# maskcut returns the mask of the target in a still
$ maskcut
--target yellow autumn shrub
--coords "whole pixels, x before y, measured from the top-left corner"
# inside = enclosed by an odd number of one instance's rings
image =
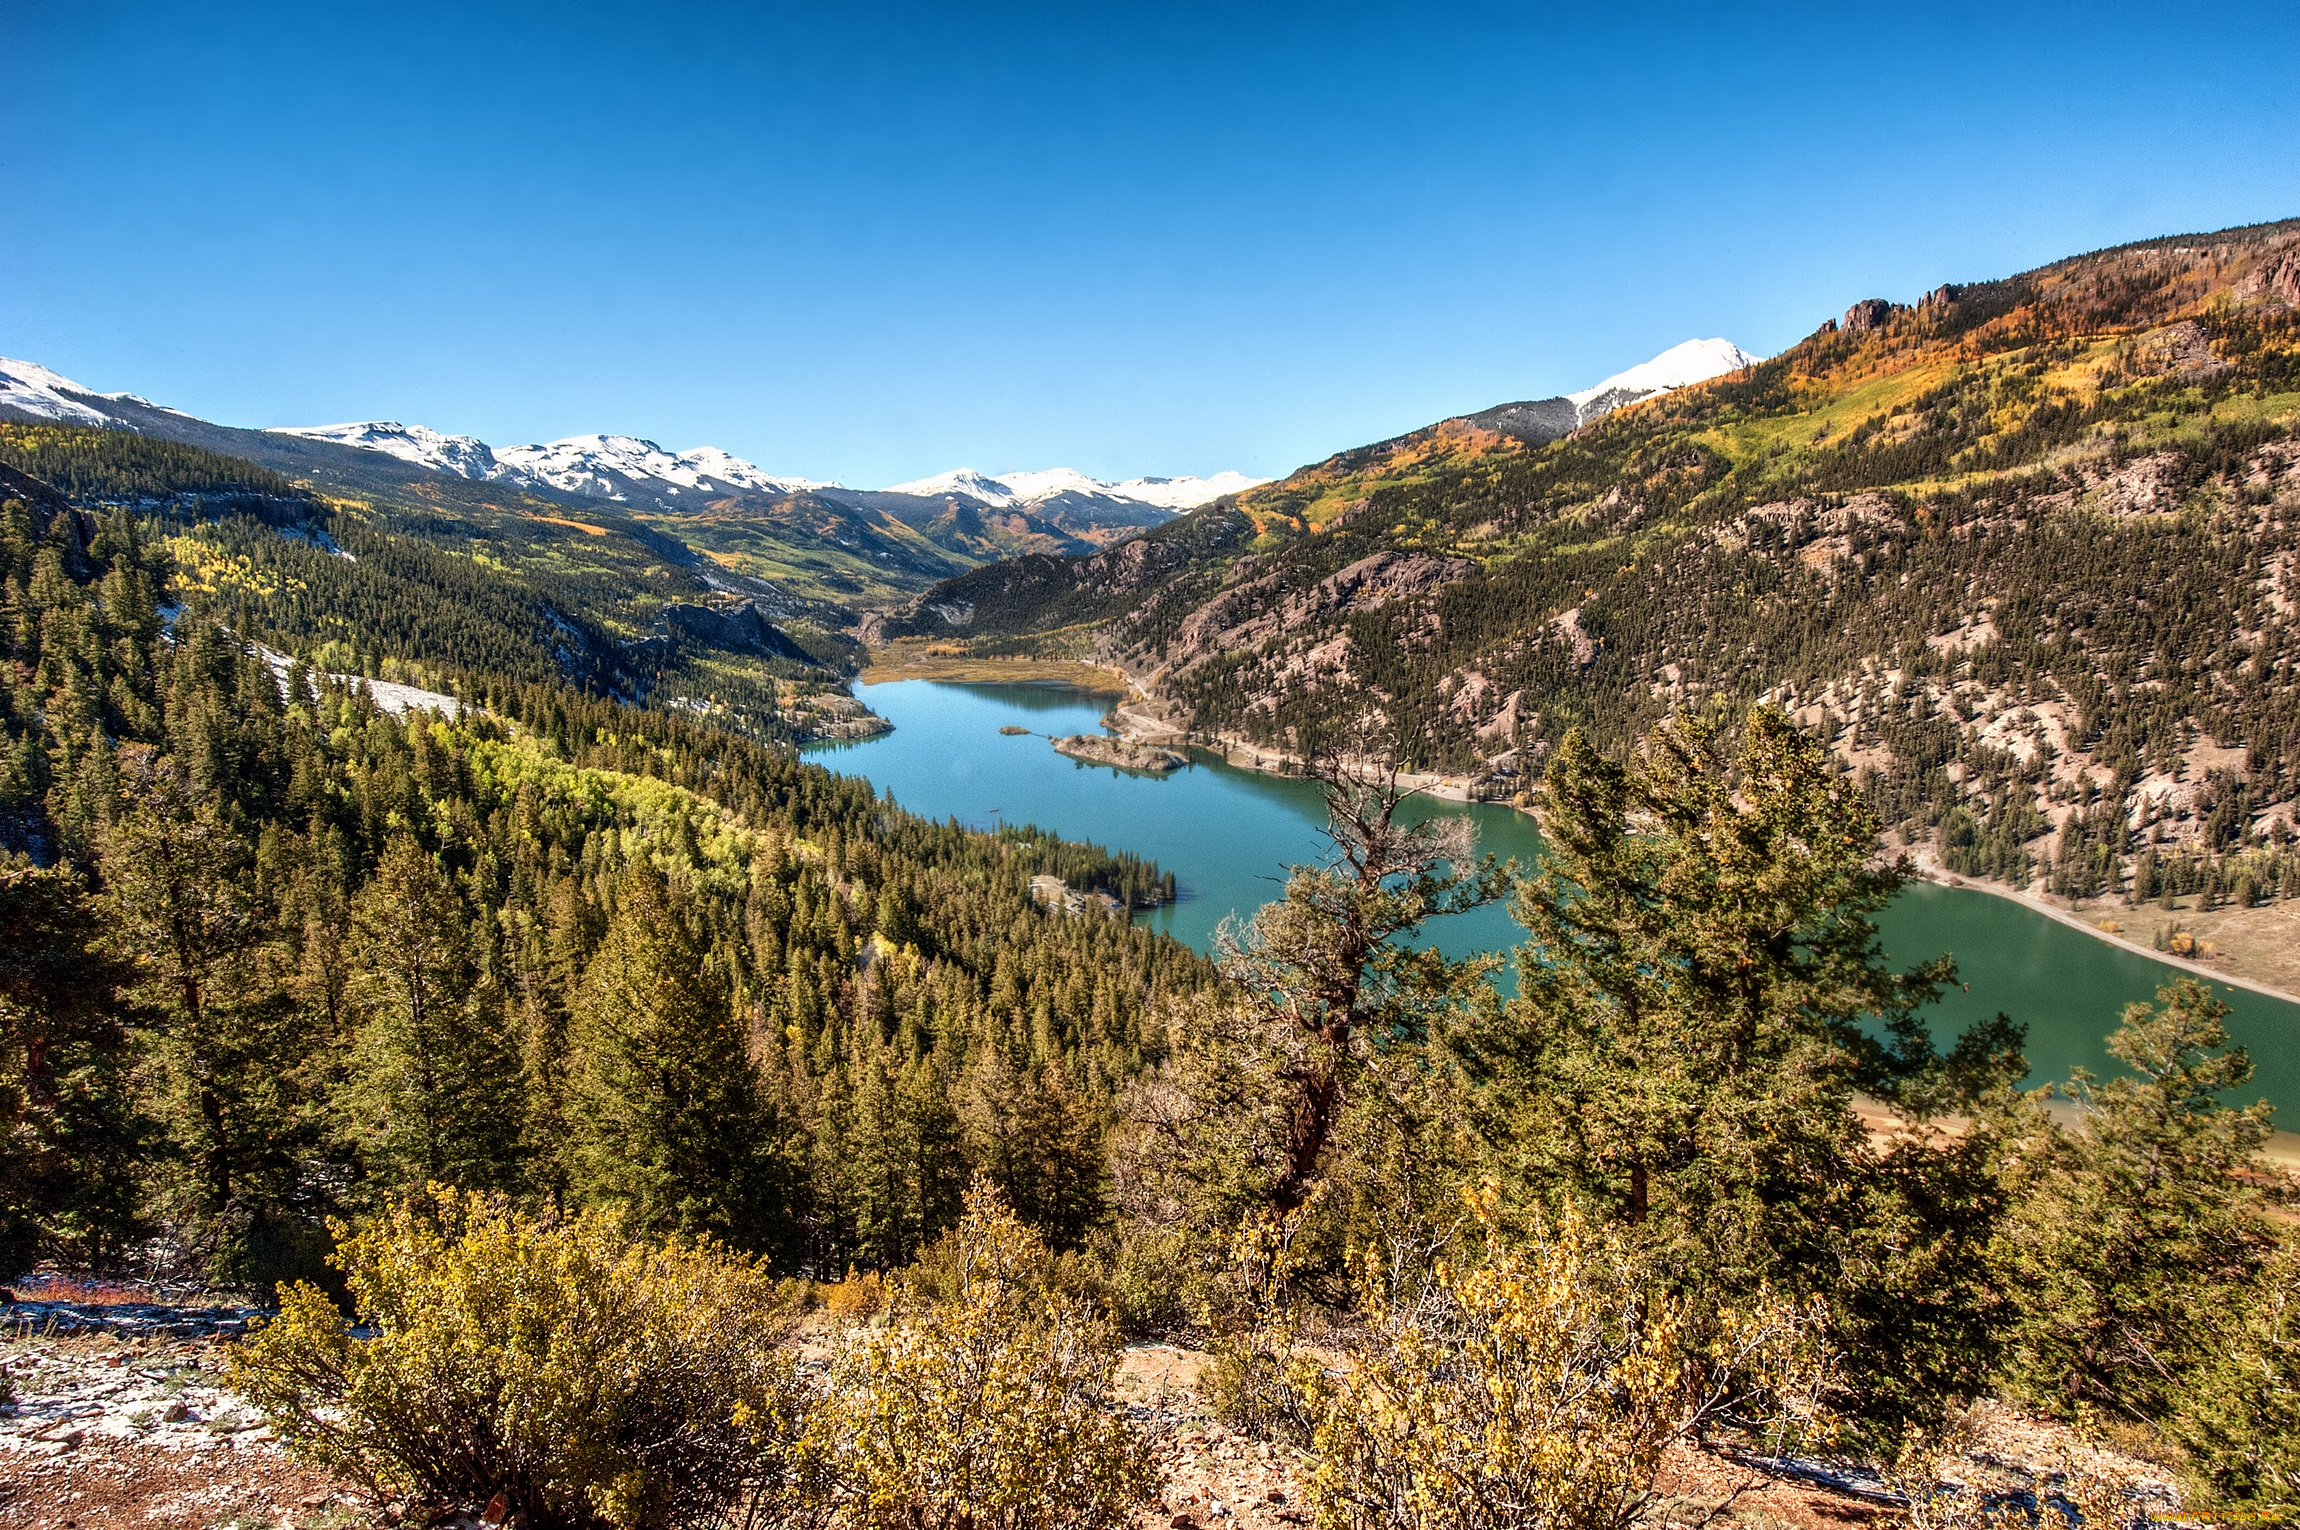
[[[1048,1287],[1049,1252],[986,1180],[978,1180],[937,1264],[944,1264],[948,1291],[937,1301],[913,1283],[895,1289],[885,1329],[863,1336],[843,1357],[808,1427],[809,1460],[837,1487],[840,1523],[872,1530],[1109,1530],[1155,1493],[1159,1481],[1150,1444],[1110,1404],[1119,1346],[1114,1329],[1089,1303]]]
[[[1321,1196],[1315,1191],[1303,1205],[1283,1215],[1260,1209],[1243,1218],[1230,1246],[1230,1311],[1218,1314],[1209,1303],[1200,1316],[1212,1333],[1202,1382],[1211,1411],[1222,1423],[1252,1437],[1302,1447],[1311,1444],[1313,1411],[1323,1388],[1323,1371],[1314,1359],[1300,1353],[1300,1313],[1289,1285],[1301,1262],[1298,1241]]]
[[[232,1350],[229,1380],[272,1424],[291,1452],[385,1493],[422,1492],[454,1505],[485,1506],[497,1493],[530,1530],[647,1530],[713,1521],[733,1510],[803,1510],[820,1495],[802,1478],[797,1444],[807,1394],[792,1364],[775,1347],[788,1322],[784,1302],[760,1265],[709,1242],[634,1243],[609,1212],[558,1222],[515,1215],[494,1201],[434,1186],[353,1234],[338,1226],[338,1255],[365,1335],[354,1335],[324,1293],[307,1283],[283,1288],[280,1316]]]
[[[1777,1299],[1699,1320],[1683,1305],[1649,1287],[1622,1237],[1589,1225],[1569,1207],[1554,1229],[1540,1228],[1525,1246],[1510,1247],[1496,1228],[1497,1193],[1491,1183],[1466,1197],[1488,1234],[1483,1259],[1464,1271],[1440,1265],[1427,1288],[1400,1299],[1372,1259],[1362,1288],[1373,1326],[1319,1408],[1311,1492],[1321,1530],[1626,1530],[1650,1509],[1664,1450],[1724,1418],[1758,1431],[1772,1450],[1817,1424],[1828,1365],[1817,1312]]]

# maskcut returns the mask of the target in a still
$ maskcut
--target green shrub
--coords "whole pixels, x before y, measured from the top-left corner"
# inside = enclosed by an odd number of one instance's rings
[[[867,1335],[839,1364],[831,1392],[808,1422],[808,1456],[838,1488],[840,1522],[864,1530],[1099,1530],[1125,1523],[1158,1486],[1150,1444],[1111,1408],[1110,1390],[1117,1363],[1116,1333],[1089,1303],[1048,1288],[1048,1249],[1014,1214],[987,1180],[977,1179],[960,1223],[928,1265],[947,1283],[948,1299],[932,1302],[915,1283],[896,1291],[887,1329]]]
[[[608,1212],[557,1223],[513,1215],[496,1202],[435,1187],[342,1239],[337,1259],[370,1338],[354,1338],[326,1296],[308,1283],[282,1288],[281,1315],[232,1351],[230,1380],[299,1456],[386,1493],[418,1491],[458,1505],[482,1506],[498,1493],[531,1530],[649,1530],[713,1520],[746,1499],[799,1507],[815,1498],[798,1479],[793,1446],[803,1422],[804,1385],[774,1344],[788,1324],[783,1302],[760,1266],[707,1241],[634,1244]]]
[[[1390,1295],[1388,1275],[1371,1256],[1364,1289],[1374,1328],[1354,1349],[1354,1363],[1320,1405],[1311,1491],[1321,1530],[1627,1530],[1652,1510],[1663,1451],[1728,1417],[1757,1430],[1770,1450],[1816,1427],[1829,1370],[1816,1311],[1766,1297],[1740,1313],[1698,1314],[1647,1280],[1618,1233],[1586,1225],[1570,1207],[1554,1231],[1538,1230],[1526,1248],[1507,1247],[1494,1228],[1498,1194],[1490,1181],[1470,1202],[1488,1229],[1485,1258],[1467,1271],[1438,1266],[1430,1286],[1403,1301]]]
[[[2213,1357],[2190,1377],[2169,1432],[2188,1452],[2191,1479],[2207,1501],[2262,1501],[2284,1505],[2300,1499],[2300,1245],[2286,1244],[2266,1266],[2236,1318],[2218,1338]]]

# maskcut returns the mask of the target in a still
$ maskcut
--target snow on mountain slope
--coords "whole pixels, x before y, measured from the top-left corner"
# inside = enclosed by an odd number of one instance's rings
[[[493,480],[509,476],[509,472],[485,443],[469,436],[444,434],[428,427],[389,421],[371,421],[308,427],[278,427],[269,432],[327,441],[377,451],[428,469],[470,479]]]
[[[113,400],[179,414],[130,392],[99,393],[34,362],[0,357],[0,415],[13,415],[97,428],[121,428],[125,423],[85,400]]]
[[[496,460],[512,468],[523,480],[587,497],[622,500],[638,494],[675,496],[685,489],[702,495],[741,492],[785,493],[837,486],[801,478],[772,476],[746,461],[713,447],[674,454],[654,443],[627,436],[596,434],[565,438],[537,445],[507,447],[495,451]]]
[[[992,477],[971,468],[963,468],[893,486],[881,492],[923,497],[968,496],[986,507],[1002,509],[1028,505],[1065,493],[1127,500],[1179,512],[1266,481],[1228,470],[1210,477],[1141,478],[1115,483],[1095,479],[1069,468],[1004,472]]]
[[[891,486],[879,492],[929,498],[961,494],[993,508],[1011,508],[1024,498],[1005,482],[970,468],[960,468],[936,475]]]
[[[0,358],[0,406],[19,414],[69,424],[99,426],[110,424],[108,417],[97,410],[63,396],[65,392],[88,394],[93,391],[32,362]]]
[[[1645,397],[1714,378],[1763,360],[1722,338],[1686,341],[1584,390],[1563,395],[1574,404],[1582,422]]]
[[[1271,480],[1254,478],[1232,470],[1223,470],[1209,478],[1191,477],[1164,478],[1148,477],[1124,481],[1109,486],[1110,492],[1177,511],[1195,508],[1220,497],[1257,486]]]
[[[424,468],[469,479],[499,481],[610,500],[649,499],[675,500],[683,490],[705,495],[739,492],[782,493],[837,486],[800,478],[769,475],[749,462],[712,446],[674,454],[654,443],[626,436],[599,434],[566,438],[546,443],[494,449],[474,437],[445,434],[424,426],[379,421],[308,427],[277,427],[271,433],[324,440],[384,453]]]

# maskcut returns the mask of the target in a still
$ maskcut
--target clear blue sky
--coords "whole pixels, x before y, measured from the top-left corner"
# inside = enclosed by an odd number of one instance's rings
[[[1579,387],[1687,337],[1717,335],[1771,353],[1862,295],[1901,297],[2128,239],[2300,214],[2300,7],[1779,8],[1102,5],[1038,8],[170,5],[0,0],[10,99],[0,153],[0,351],[233,424],[400,418],[507,444],[601,429],[735,451],[770,468],[872,486],[949,467],[1073,466],[1104,477],[1241,469],[1265,475],[1458,412]]]

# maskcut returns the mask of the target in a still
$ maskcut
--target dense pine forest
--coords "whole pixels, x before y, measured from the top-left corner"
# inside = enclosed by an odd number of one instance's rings
[[[1142,901],[1161,879],[1154,867],[1019,830],[994,839],[918,820],[848,781],[701,721],[576,690],[505,638],[435,649],[429,670],[463,693],[460,714],[382,712],[363,690],[296,663],[279,673],[210,607],[166,605],[198,576],[168,546],[230,551],[255,523],[91,514],[11,500],[0,526],[9,673],[0,832],[14,865],[5,873],[10,1141],[4,1263],[158,1257],[229,1282],[320,1270],[326,1223],[437,1179],[557,1204],[632,1203],[648,1225],[714,1232],[811,1270],[898,1263],[952,1219],[970,1174],[987,1171],[1031,1218],[1073,1244],[1102,1218],[1108,1192],[1094,1154],[1116,1089],[1164,1047],[1150,1009],[1207,981],[1202,962],[1117,920],[1044,913],[1026,895],[1032,873]],[[489,612],[420,551],[363,544],[358,563],[313,554],[400,593],[378,645],[488,632]]]

